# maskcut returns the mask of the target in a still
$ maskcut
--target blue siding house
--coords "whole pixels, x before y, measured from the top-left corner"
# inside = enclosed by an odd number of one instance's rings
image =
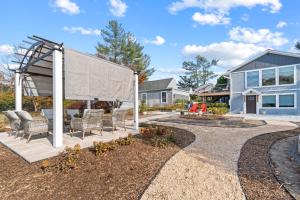
[[[256,114],[279,115],[300,115],[300,54],[296,53],[284,52],[272,50],[267,50],[261,54],[234,68],[229,71],[230,85],[230,109],[231,113],[242,114]]]

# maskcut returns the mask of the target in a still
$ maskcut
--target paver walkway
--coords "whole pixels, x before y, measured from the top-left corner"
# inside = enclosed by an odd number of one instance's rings
[[[188,130],[192,132],[196,135],[196,140],[189,146],[178,153],[168,161],[141,198],[143,200],[156,200],[163,199],[174,200],[178,199],[199,200],[233,200],[246,199],[240,185],[237,173],[237,164],[240,151],[244,143],[249,139],[257,135],[272,132],[294,129],[297,126],[288,122],[283,122],[279,125],[272,123],[268,123],[267,125],[250,128],[228,128],[197,126],[174,123],[160,123],[164,125],[169,125]]]

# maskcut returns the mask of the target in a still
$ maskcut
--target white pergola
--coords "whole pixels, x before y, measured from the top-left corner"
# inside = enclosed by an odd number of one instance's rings
[[[87,100],[87,107],[90,108],[90,100],[110,101],[133,102],[134,112],[134,129],[138,130],[138,73],[131,68],[113,63],[90,54],[86,54],[70,49],[66,48],[61,44],[36,36],[28,37],[28,41],[23,41],[30,45],[25,54],[16,53],[21,57],[20,66],[15,71],[15,110],[22,110],[22,93],[25,92],[25,95],[38,96],[53,96],[53,146],[56,148],[63,146],[63,99],[83,100]]]

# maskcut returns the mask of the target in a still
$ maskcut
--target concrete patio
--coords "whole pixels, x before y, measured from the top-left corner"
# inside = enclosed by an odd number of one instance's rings
[[[119,127],[117,131],[112,132],[111,128],[104,127],[102,135],[98,133],[90,134],[86,134],[84,140],[82,140],[82,133],[75,133],[72,138],[69,133],[64,133],[63,136],[64,146],[57,148],[53,147],[53,137],[51,134],[48,136],[44,134],[37,136],[32,137],[32,139],[28,144],[26,138],[21,140],[21,137],[15,138],[14,134],[10,136],[7,132],[0,133],[0,143],[12,150],[15,153],[20,156],[28,162],[31,163],[42,160],[52,157],[56,156],[66,148],[64,147],[74,147],[77,143],[82,147],[80,148],[85,148],[93,146],[93,142],[96,141],[108,142],[112,140],[118,139],[120,137],[125,137],[129,134],[138,134],[138,130],[134,130],[134,124],[132,120],[126,120],[126,131]],[[139,120],[141,123],[153,120],[172,116],[178,114],[175,112],[153,112]]]
[[[82,147],[80,148],[85,148],[93,146],[93,141],[99,141],[106,142],[117,139],[120,137],[125,137],[129,134],[137,134],[139,131],[134,130],[132,126],[127,126],[127,130],[119,129],[112,134],[111,128],[105,128],[102,134],[98,133],[86,134],[84,140],[82,140],[82,134],[80,133],[74,134],[73,138],[69,133],[64,133],[63,136],[64,145],[58,148],[54,148],[52,144],[53,140],[51,134],[48,136],[45,134],[33,137],[29,143],[26,143],[26,137],[24,140],[20,137],[16,138],[13,134],[10,137],[8,133],[0,133],[0,142],[7,147],[30,163],[56,156],[66,148],[64,147],[74,147],[77,143]]]

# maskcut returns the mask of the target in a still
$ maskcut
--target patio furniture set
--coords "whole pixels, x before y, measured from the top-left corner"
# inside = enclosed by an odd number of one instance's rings
[[[126,132],[126,127],[125,123],[128,110],[118,108],[113,110],[110,116],[104,116],[104,110],[100,109],[85,109],[81,118],[79,110],[75,109],[65,109],[65,115],[64,126],[66,131],[70,131],[69,132],[72,138],[75,133],[82,133],[82,139],[84,139],[86,133],[91,133],[97,130],[102,136],[103,126],[110,126],[112,129],[112,133],[119,127],[123,128]],[[8,135],[12,135],[14,132],[16,139],[21,133],[23,138],[28,135],[27,139],[27,143],[29,142],[32,136],[47,133],[47,137],[52,131],[53,127],[53,109],[42,109],[41,116],[40,118],[33,118],[29,112],[23,110],[21,111],[14,111],[10,110],[2,112],[8,118],[11,129]]]

